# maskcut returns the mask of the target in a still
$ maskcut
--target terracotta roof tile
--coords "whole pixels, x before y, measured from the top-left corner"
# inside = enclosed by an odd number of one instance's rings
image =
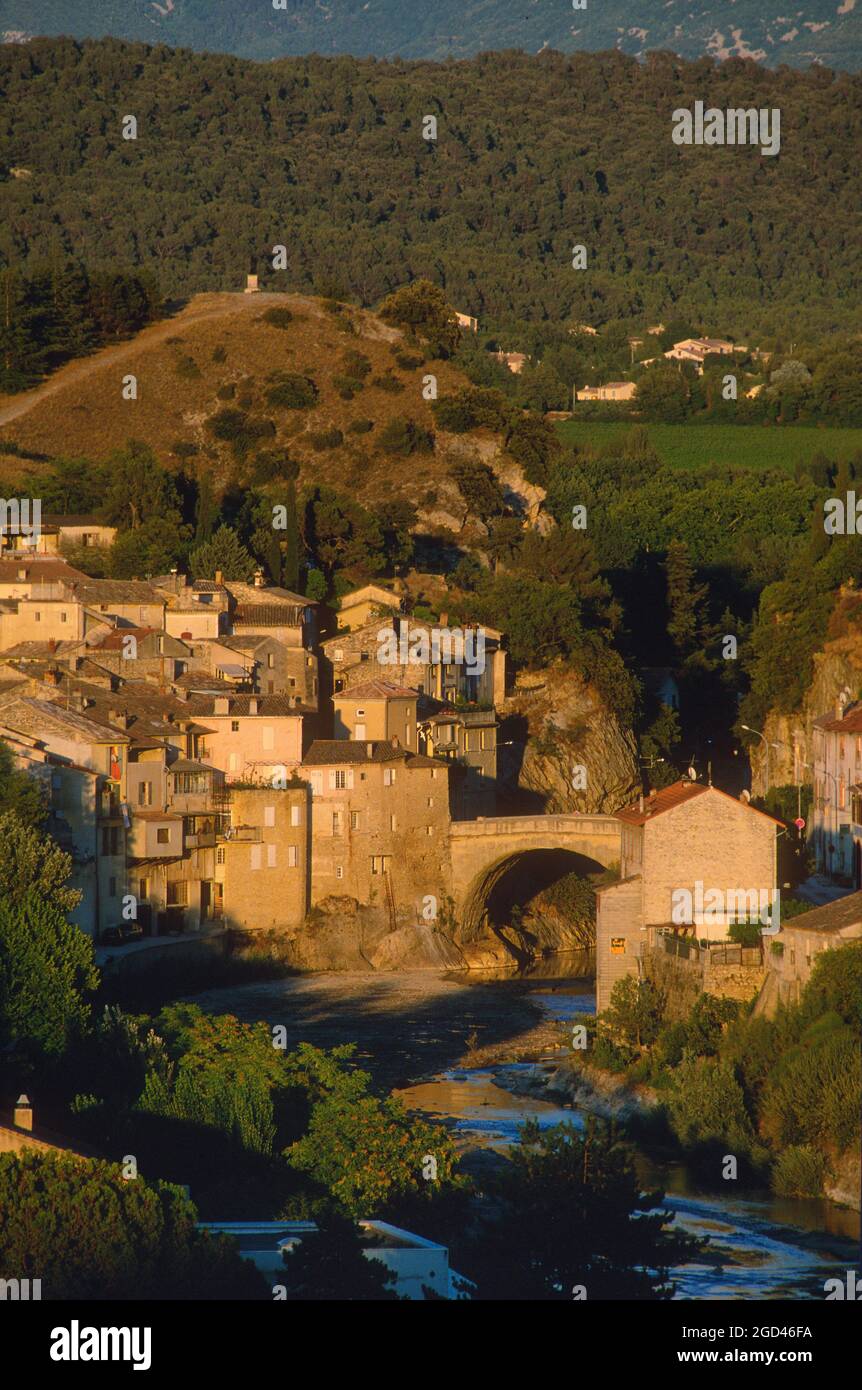
[[[643,798],[643,811],[639,800],[615,813],[618,818],[630,824],[642,825],[655,816],[693,799],[709,790],[706,785],[684,781],[679,781]]]
[[[415,689],[399,685],[383,680],[372,680],[355,685],[335,693],[333,699],[346,698],[377,699],[416,698],[418,693]]]

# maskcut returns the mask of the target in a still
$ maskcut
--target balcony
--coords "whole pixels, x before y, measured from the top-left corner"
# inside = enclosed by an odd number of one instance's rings
[[[215,847],[217,838],[215,830],[203,830],[187,834],[184,841],[186,849],[196,849],[211,848]]]
[[[109,791],[101,790],[98,801],[98,814],[100,820],[120,820],[122,816],[122,803],[119,791]]]
[[[261,828],[257,826],[236,826],[226,828],[222,833],[222,838],[227,841],[243,843],[261,843]]]

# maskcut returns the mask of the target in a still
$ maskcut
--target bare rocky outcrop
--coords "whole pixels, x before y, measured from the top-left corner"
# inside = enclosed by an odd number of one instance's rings
[[[560,665],[540,671],[519,673],[513,692],[498,709],[502,718],[509,720],[504,729],[504,741],[512,741],[499,752],[500,775],[524,804],[523,808],[552,813],[578,812],[611,814],[627,803],[640,791],[636,742],[632,730],[623,726],[597,693],[579,674]],[[579,787],[575,767],[586,768],[585,787]]]
[[[841,702],[855,699],[862,686],[862,628],[857,626],[862,608],[862,595],[849,583],[840,590],[830,625],[830,635],[822,650],[815,654],[813,676],[801,710],[790,714],[770,711],[762,730],[771,743],[779,743],[779,748],[769,747],[769,781],[772,786],[794,784],[797,779],[810,784],[812,777],[812,767],[802,768],[801,763],[813,764],[813,725],[815,720],[824,715],[838,716]],[[755,740],[750,752],[753,796],[763,795],[766,787],[766,760],[763,740]],[[795,746],[799,751],[795,762],[794,755]]]
[[[431,924],[398,922],[393,926],[388,913],[378,907],[361,905],[351,897],[330,897],[319,903],[299,926],[285,928],[279,935],[279,954],[289,964],[301,970],[375,971],[466,968],[463,953],[443,931]]]
[[[830,1200],[858,1211],[860,1207],[860,1184],[862,1184],[862,1156],[857,1149],[851,1149],[832,1159],[830,1163],[830,1172],[824,1187],[825,1194]]]

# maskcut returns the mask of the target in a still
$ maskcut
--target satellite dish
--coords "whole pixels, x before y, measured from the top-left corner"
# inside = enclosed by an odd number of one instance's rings
[[[697,774],[696,770],[693,765],[688,767],[687,774],[690,780],[696,781]]]
[[[746,803],[746,804],[750,802],[751,798],[751,792],[744,788],[740,794],[740,800]]]

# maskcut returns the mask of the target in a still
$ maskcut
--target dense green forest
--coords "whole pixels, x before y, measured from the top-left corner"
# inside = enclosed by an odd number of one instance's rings
[[[563,51],[613,49],[636,55],[652,49],[668,49],[687,57],[749,53],[769,65],[806,66],[813,61],[852,70],[859,68],[862,45],[858,15],[835,0],[797,0],[790,12],[781,0],[668,0],[659,6],[649,0],[601,0],[601,4],[513,4],[511,0],[438,0],[431,6],[406,5],[403,0],[277,0],[175,0],[158,6],[149,0],[0,0],[0,28],[32,34],[70,34],[78,38],[106,36],[233,52],[243,57],[263,59],[310,52],[434,59],[471,56],[484,50],[516,47],[535,52],[549,46]]]
[[[750,62],[684,61],[662,53],[640,62],[620,54],[497,53],[441,64],[302,58],[257,65],[239,59],[121,43],[46,39],[0,48],[0,180],[4,206],[0,258],[23,273],[75,259],[99,269],[153,271],[167,296],[238,287],[253,264],[269,289],[309,289],[372,305],[398,286],[425,275],[444,288],[450,301],[505,340],[531,323],[612,325],[615,321],[687,319],[721,334],[818,338],[858,326],[855,279],[860,232],[860,77],[761,68]],[[678,147],[671,141],[671,112],[695,102],[782,109],[782,152],[768,159],[753,148]],[[572,247],[587,247],[587,269],[573,269]],[[436,142],[421,135],[428,113],[439,122]],[[273,246],[286,247],[285,270],[271,269]],[[123,139],[124,117],[137,120],[137,139]]]
[[[81,356],[118,337],[138,331],[157,314],[160,301],[153,282],[147,275],[107,271],[91,275],[84,266],[58,263],[49,270],[25,277],[10,269],[0,272],[0,391],[12,392],[24,389],[69,358]]]

